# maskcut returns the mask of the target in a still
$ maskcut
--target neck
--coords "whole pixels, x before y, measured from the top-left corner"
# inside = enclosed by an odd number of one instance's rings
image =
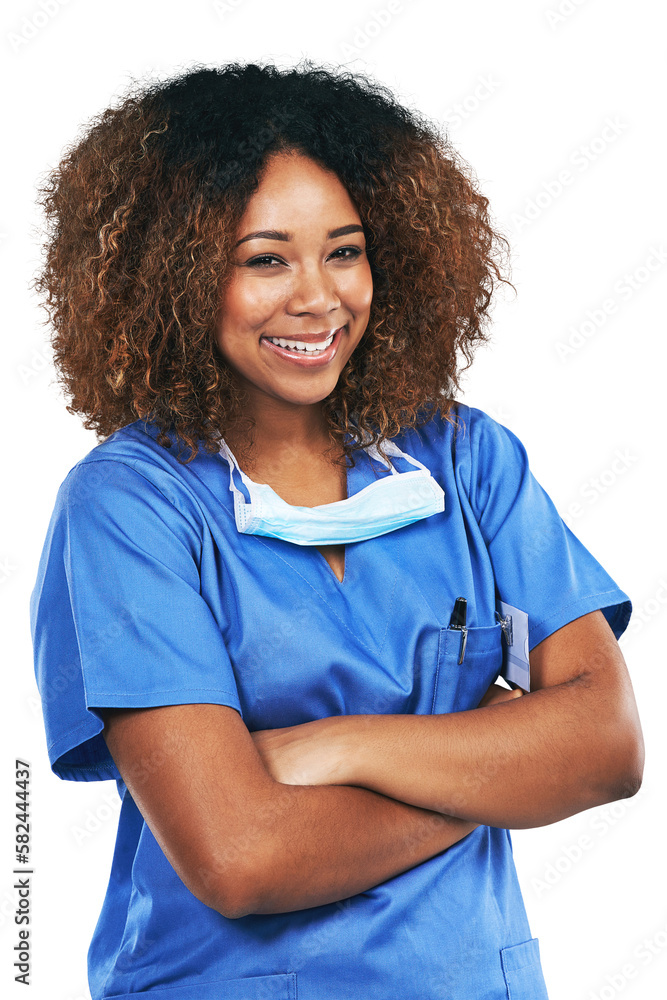
[[[323,413],[321,402],[310,404],[294,404],[269,397],[262,400],[262,405],[247,406],[246,413],[255,421],[252,430],[230,428],[224,437],[238,461],[240,454],[248,464],[253,464],[269,454],[273,460],[288,459],[300,460],[304,455],[323,455],[331,446],[328,424]]]

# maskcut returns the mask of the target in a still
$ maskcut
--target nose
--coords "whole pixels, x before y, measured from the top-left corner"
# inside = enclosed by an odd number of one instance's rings
[[[287,305],[288,312],[296,315],[304,313],[310,313],[316,315],[324,315],[339,307],[342,302],[337,292],[335,278],[324,268],[317,265],[312,266],[300,268],[294,280]]]

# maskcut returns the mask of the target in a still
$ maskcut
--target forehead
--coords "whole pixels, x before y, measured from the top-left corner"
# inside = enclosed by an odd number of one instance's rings
[[[294,226],[297,220],[315,222],[320,221],[326,226],[334,215],[337,220],[342,212],[347,217],[341,221],[358,220],[359,216],[347,190],[335,173],[322,167],[313,160],[301,154],[275,154],[269,158],[261,175],[258,188],[250,198],[243,217],[243,225],[251,225],[255,220],[267,223],[269,214],[274,221]]]

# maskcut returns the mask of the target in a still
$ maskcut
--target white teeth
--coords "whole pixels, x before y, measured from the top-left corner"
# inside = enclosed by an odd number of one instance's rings
[[[333,341],[334,334],[331,334],[325,341],[318,343],[309,343],[288,340],[281,338],[267,337],[273,343],[284,348],[301,351],[308,353],[320,352],[327,349]]]

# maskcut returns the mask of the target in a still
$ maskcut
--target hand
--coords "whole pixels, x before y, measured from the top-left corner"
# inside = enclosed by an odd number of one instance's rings
[[[524,692],[519,688],[508,690],[502,686],[494,682],[487,690],[477,707],[483,707],[498,704],[512,700],[522,696]]]
[[[254,731],[250,734],[269,774],[280,783],[298,785],[346,784],[343,768],[344,757],[341,736],[343,716],[333,716],[290,727]]]

